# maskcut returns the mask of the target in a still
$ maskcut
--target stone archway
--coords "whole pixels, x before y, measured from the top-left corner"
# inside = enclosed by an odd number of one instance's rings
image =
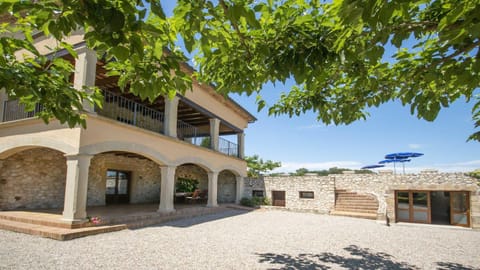
[[[218,180],[218,188],[217,199],[218,203],[235,203],[237,199],[237,176],[232,172],[228,170],[224,170],[219,173]]]
[[[93,206],[120,203],[128,203],[132,204],[145,203],[158,203],[160,199],[161,172],[161,168],[159,164],[144,156],[129,152],[119,151],[110,151],[97,154],[91,159],[89,170],[89,175],[87,197],[87,206]],[[125,174],[126,178],[118,177]]]
[[[181,165],[177,166],[175,173],[175,196],[174,200],[176,204],[198,204],[203,205],[207,203],[209,184],[208,171],[203,167],[193,163],[186,163]]]
[[[10,153],[7,158],[2,160],[2,166],[0,172],[0,209],[4,210],[23,209],[61,209],[64,205],[67,165],[64,153],[50,148],[42,147],[33,147],[32,146],[9,149]]]

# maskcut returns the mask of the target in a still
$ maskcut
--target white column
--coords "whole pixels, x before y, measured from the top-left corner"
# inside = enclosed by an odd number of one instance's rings
[[[236,203],[239,204],[242,197],[243,197],[244,187],[244,178],[241,176],[236,176]]]
[[[218,151],[219,149],[219,132],[220,120],[216,118],[211,118],[210,121],[210,131],[211,145],[211,149]]]
[[[244,159],[245,155],[244,156],[245,143],[245,134],[243,133],[238,133],[237,136],[238,155],[239,158]]]
[[[176,167],[174,166],[161,166],[161,182],[160,203],[158,212],[167,213],[175,211],[174,206],[174,182]]]
[[[178,108],[179,98],[176,96],[172,99],[167,98],[169,97],[165,97],[164,119],[164,134],[171,137],[177,138],[177,120]]]
[[[88,177],[90,162],[92,155],[86,155],[80,154],[78,155],[66,156],[67,160],[67,167],[66,180],[65,195],[63,216],[63,220],[70,221],[79,221],[84,220],[87,216],[86,210],[88,182]]]
[[[208,198],[207,207],[217,207],[218,205],[217,200],[217,196],[218,176],[219,172],[209,172],[208,175]]]
[[[84,91],[84,86],[90,87],[95,85],[96,73],[96,67],[97,59],[95,51],[91,50],[84,46],[77,50],[78,57],[75,61],[74,87],[74,88],[80,91]],[[84,101],[83,106],[85,110],[90,112],[94,112],[93,105],[88,102],[89,101]]]

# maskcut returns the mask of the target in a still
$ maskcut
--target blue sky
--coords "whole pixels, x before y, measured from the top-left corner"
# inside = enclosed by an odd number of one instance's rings
[[[420,120],[411,115],[408,107],[403,107],[400,102],[387,103],[377,108],[370,109],[370,117],[352,124],[339,126],[331,125],[326,125],[317,121],[314,113],[308,113],[299,117],[282,116],[278,117],[268,116],[266,110],[257,113],[254,97],[233,96],[233,98],[258,118],[257,122],[250,124],[246,131],[246,155],[258,154],[263,158],[282,162],[283,167],[275,171],[290,172],[302,167],[312,170],[327,169],[331,167],[339,167],[357,169],[365,165],[374,164],[383,159],[386,154],[397,152],[419,152],[425,155],[421,157],[412,159],[411,163],[406,163],[405,167],[407,172],[418,172],[424,169],[437,169],[443,172],[471,171],[480,167],[480,142],[466,142],[467,137],[474,131],[471,116],[471,109],[473,105],[461,100],[442,110],[434,122]],[[272,105],[279,93],[287,89],[268,85],[263,88],[261,93]],[[385,169],[393,169],[393,165],[389,164]]]
[[[336,167],[358,169],[365,165],[375,164],[387,154],[397,152],[419,152],[425,155],[413,160],[405,166],[407,172],[418,172],[424,169],[437,169],[443,172],[471,171],[480,168],[480,142],[466,142],[467,137],[474,132],[471,111],[473,104],[460,100],[441,110],[436,120],[432,122],[422,121],[411,115],[409,107],[402,107],[400,102],[392,102],[370,110],[370,117],[365,121],[358,121],[347,126],[325,125],[317,121],[314,113],[307,113],[299,117],[290,118],[286,116],[275,117],[267,115],[267,109],[258,112],[254,97],[231,95],[233,99],[257,117],[257,122],[250,125],[245,131],[246,155],[258,154],[262,158],[282,162],[282,168],[275,170],[279,172],[291,172],[303,167],[312,170],[318,170]],[[287,91],[289,87],[269,84],[263,87],[261,94],[268,104],[273,104],[282,91]],[[167,15],[171,14],[176,1],[161,1]],[[393,165],[388,164],[385,169],[393,169]]]

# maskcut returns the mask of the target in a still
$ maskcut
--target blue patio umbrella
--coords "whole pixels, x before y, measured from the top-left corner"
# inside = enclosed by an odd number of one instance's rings
[[[373,165],[368,165],[361,168],[362,169],[371,169],[383,167],[386,165],[380,164],[375,164]]]
[[[419,157],[424,155],[423,153],[407,152],[400,152],[396,153],[387,154],[384,159],[405,159],[415,157]]]
[[[379,164],[392,163],[394,164],[394,171],[396,174],[396,170],[395,163],[402,163],[403,167],[403,172],[405,175],[405,168],[404,163],[406,162],[410,162],[411,160],[412,159],[404,158],[402,159],[386,159],[379,162]]]

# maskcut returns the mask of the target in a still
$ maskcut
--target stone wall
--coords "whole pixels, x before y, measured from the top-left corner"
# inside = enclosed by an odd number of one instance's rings
[[[333,208],[335,200],[334,191],[334,181],[329,177],[305,176],[280,176],[278,177],[265,177],[262,179],[247,179],[244,181],[245,185],[244,190],[244,197],[252,197],[252,190],[264,190],[264,196],[272,200],[272,191],[285,191],[286,201],[285,208],[298,211],[305,211],[316,212],[326,214]],[[300,198],[300,191],[314,191],[314,199]]]
[[[89,178],[87,202],[87,206],[101,205],[105,205],[106,174],[108,169],[115,170],[127,171],[131,172],[130,187],[130,203],[154,203],[159,202],[160,196],[160,192],[161,174],[160,165],[148,159],[141,157],[130,157],[109,153],[107,154],[98,154],[92,158],[89,173]]]
[[[218,174],[217,201],[219,203],[235,203],[236,195],[236,176],[232,173],[229,171],[223,171]]]
[[[0,171],[0,210],[25,209],[63,208],[64,202],[66,176],[66,160],[63,153],[53,150],[45,148],[37,148],[22,151],[11,156],[2,162],[2,167]]]
[[[480,188],[478,180],[461,173],[446,173],[427,172],[418,174],[396,175],[391,173],[369,174],[345,174],[325,176],[305,176],[301,177],[291,176],[267,177],[260,179],[254,179],[246,178],[244,182],[244,197],[252,197],[252,190],[263,190],[265,196],[271,199],[271,190],[286,190],[286,208],[290,209],[325,213],[329,213],[334,205],[334,189],[340,189],[375,196],[379,203],[378,219],[383,220],[388,217],[391,221],[395,221],[395,190],[417,190],[440,191],[470,191],[470,206],[471,224],[473,228],[480,229]],[[299,199],[299,191],[314,191],[315,199]]]
[[[401,174],[383,173],[371,175],[363,174],[335,175],[335,185],[337,189],[344,189],[355,192],[374,195],[379,202],[379,206],[378,215],[379,219],[385,219],[387,215],[391,220],[395,220],[395,190],[418,190],[441,191],[469,191],[471,196],[470,204],[472,224],[480,228],[480,188],[477,183],[477,180],[468,176],[463,173],[446,173],[426,172],[418,174]]]
[[[208,188],[208,176],[207,171],[206,171],[202,168],[196,165],[192,164],[183,164],[185,165],[178,166],[176,170],[175,178],[175,182],[176,182],[178,178],[182,178],[193,179],[199,181],[198,189],[202,190],[207,190]]]

